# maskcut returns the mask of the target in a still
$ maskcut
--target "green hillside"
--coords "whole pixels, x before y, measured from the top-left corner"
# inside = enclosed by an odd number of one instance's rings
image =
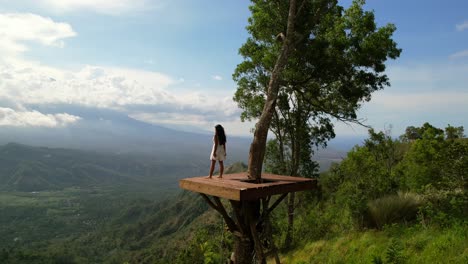
[[[317,196],[301,194],[299,198],[301,202],[297,209],[294,230],[295,244],[292,248],[284,250],[281,263],[461,263],[468,263],[468,196],[466,191],[468,171],[468,147],[466,139],[450,139],[443,131],[426,123],[418,129],[419,135],[413,138],[404,135],[395,140],[388,134],[371,130],[363,146],[354,147],[342,162],[320,176],[320,188]],[[277,216],[275,223],[279,231],[277,243],[281,244],[285,233],[286,217]],[[282,207],[283,215],[287,209]]]
[[[276,245],[280,248],[282,263],[466,263],[468,259],[468,200],[466,192],[466,180],[468,168],[468,146],[465,140],[446,139],[441,131],[427,124],[422,137],[415,139],[395,139],[381,132],[371,131],[363,146],[356,146],[339,165],[320,175],[318,190],[297,193],[291,244],[287,248],[285,240],[288,230],[288,209],[284,201],[272,214],[273,233]],[[198,194],[186,192],[162,196],[157,185],[124,185],[125,174],[114,184],[83,188],[77,187],[37,192],[0,191],[0,263],[220,263],[229,257],[234,241],[220,216],[206,205]],[[230,173],[245,171],[245,164],[237,163],[225,170]],[[47,170],[47,166],[34,164],[37,160],[30,158],[21,160],[34,168]],[[148,182],[141,174],[134,182]],[[97,172],[85,167],[90,176]],[[47,183],[54,182],[49,177]]]
[[[174,263],[174,259],[185,258],[185,254],[194,255],[193,245],[198,245],[198,241],[216,241],[224,231],[221,219],[214,210],[210,210],[200,195],[188,192],[181,192],[163,197],[142,192],[130,186],[128,189],[95,187],[90,189],[68,188],[58,191],[44,191],[36,193],[24,192],[0,192],[0,237],[0,263],[122,263],[126,261],[130,263]],[[233,173],[245,170],[245,165],[238,163],[225,169]],[[198,258],[204,258],[204,253],[196,246]],[[225,244],[223,248],[227,256],[229,246]],[[214,242],[210,242],[210,247],[215,247]]]
[[[190,173],[189,169],[183,172],[171,169],[171,164],[162,164],[150,156],[134,155],[127,154],[125,155],[93,152],[65,149],[57,149],[42,147],[33,147],[11,143],[0,147],[0,191],[20,191],[25,192],[59,190],[72,187],[86,188],[107,186],[128,188],[129,186],[138,187],[144,187],[151,185],[175,188],[175,177],[180,177],[179,173],[183,175]]]
[[[353,232],[329,239],[323,239],[307,243],[295,250],[284,255],[281,259],[282,263],[393,263],[418,263],[422,264],[431,263],[457,263],[461,264],[468,263],[468,228],[459,226],[450,229],[428,228],[406,228],[395,226],[382,231],[373,231]]]

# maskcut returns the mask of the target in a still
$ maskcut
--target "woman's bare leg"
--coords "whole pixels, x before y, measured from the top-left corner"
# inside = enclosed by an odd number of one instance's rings
[[[222,177],[224,170],[224,166],[223,161],[219,161],[220,169],[220,170],[218,178],[222,178]]]
[[[216,162],[215,160],[211,160],[210,170],[208,178],[211,178],[213,174],[215,167]]]

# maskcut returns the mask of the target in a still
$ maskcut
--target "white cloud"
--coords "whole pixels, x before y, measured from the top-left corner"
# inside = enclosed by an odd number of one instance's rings
[[[192,125],[199,126],[208,123],[202,116],[194,114],[185,114],[173,112],[174,113],[163,112],[158,113],[138,113],[130,114],[129,116],[134,119],[149,123],[158,124],[163,124]]]
[[[117,110],[134,116],[141,120],[152,122],[157,119],[149,117],[143,113],[159,113],[158,117],[159,123],[174,122],[183,118],[190,122],[210,122],[217,119],[229,120],[238,115],[239,108],[232,100],[230,90],[223,94],[205,94],[200,91],[176,91],[171,87],[182,84],[180,80],[176,80],[162,73],[124,68],[93,66],[86,66],[76,71],[64,70],[45,66],[38,63],[15,59],[11,59],[6,62],[0,60],[0,75],[7,77],[0,80],[0,101],[16,102],[26,107],[34,105],[69,105],[104,108]]]
[[[13,56],[29,49],[24,42],[28,41],[37,42],[46,46],[63,47],[64,45],[63,39],[75,36],[77,35],[69,24],[65,23],[55,22],[51,19],[33,14],[25,13],[9,13],[5,14],[0,14],[0,26],[1,30],[0,35],[0,54],[4,56]]]
[[[374,93],[370,102],[364,103],[358,114],[358,118],[363,118],[366,124],[380,130],[384,129],[390,125],[394,125],[394,135],[399,135],[403,133],[405,128],[412,125],[418,126],[426,122],[443,128],[447,123],[460,125],[468,127],[466,116],[468,116],[468,91],[467,87],[468,79],[468,65],[460,63],[432,63],[428,64],[402,64],[388,67],[387,71],[392,86]],[[348,126],[338,125],[336,130],[337,134],[358,134],[366,135],[366,130],[357,126]]]
[[[37,111],[17,111],[13,109],[0,107],[0,126],[32,127],[56,127],[65,126],[76,122],[82,118],[64,113],[58,114],[44,114]]]
[[[7,64],[0,64],[0,72],[11,77],[0,82],[0,97],[5,97],[11,101],[16,101],[25,104],[70,104],[117,109],[127,105],[140,104],[146,105],[167,103],[174,100],[173,96],[163,89],[174,81],[169,77],[159,73],[120,68],[87,66],[77,71],[66,71],[49,67],[36,63],[16,60]]]
[[[2,109],[1,125],[32,126],[42,126],[51,127],[65,125],[76,121],[73,116],[65,113],[52,115],[29,110],[43,106],[52,107],[69,106],[114,109],[148,122],[169,123],[185,122],[204,125],[213,122],[232,121],[234,116],[238,117],[239,110],[232,100],[232,91],[212,93],[204,92],[200,87],[193,90],[188,87],[183,90],[178,89],[184,82],[183,78],[176,79],[163,73],[127,68],[88,65],[76,70],[69,70],[51,67],[40,63],[23,59],[20,55],[29,48],[27,44],[32,41],[48,46],[63,47],[63,39],[77,35],[68,23],[58,23],[50,19],[32,14],[0,14],[0,67],[0,102]],[[77,1],[65,1],[61,4],[82,5]],[[222,80],[221,76],[213,76],[214,79]],[[84,5],[91,4],[91,1],[83,1]],[[103,5],[109,2],[95,1]]]
[[[217,75],[213,75],[212,78],[214,80],[221,81],[223,78],[221,76]]]
[[[370,104],[374,105],[375,107],[384,108],[390,113],[412,112],[432,112],[436,111],[439,115],[443,112],[467,112],[468,92],[441,92],[431,93],[427,92],[425,93],[379,93],[374,96]]]
[[[42,5],[44,7],[52,10],[56,12],[63,13],[80,11],[84,10],[103,14],[112,15],[117,15],[130,12],[134,12],[143,11],[157,7],[157,5],[161,5],[162,1],[146,0],[37,0],[38,4]]]
[[[462,22],[464,23],[458,24],[456,25],[456,29],[459,31],[464,31],[462,30],[468,29],[468,20],[466,21]]]
[[[468,57],[468,50],[464,50],[459,52],[458,52],[451,55],[450,56],[451,59],[455,59],[464,57]]]
[[[385,109],[388,114],[405,112],[410,111],[424,113],[440,114],[442,112],[450,112],[454,114],[459,111],[468,113],[468,90],[466,85],[468,82],[468,65],[464,64],[424,64],[422,65],[410,65],[389,67],[388,72],[392,86],[387,88],[383,91],[376,92],[373,96],[371,101],[363,106],[372,108],[372,111]]]

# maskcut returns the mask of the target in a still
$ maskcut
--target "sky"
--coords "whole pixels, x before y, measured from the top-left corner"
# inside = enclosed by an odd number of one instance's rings
[[[254,123],[241,123],[239,116],[241,111],[232,99],[237,86],[231,77],[235,68],[243,59],[237,52],[248,36],[246,28],[250,1],[240,0],[212,1],[158,0],[0,0],[0,126],[45,127],[52,129],[82,122],[86,118],[68,110],[76,107],[113,110],[139,121],[187,130],[211,131],[215,124],[222,123],[230,135],[249,136]],[[416,0],[410,1],[396,0],[392,1],[367,0],[365,10],[374,10],[378,27],[392,22],[398,28],[393,37],[403,51],[399,59],[387,61],[387,72],[392,86],[373,94],[371,101],[363,105],[358,116],[368,125],[380,130],[392,128],[392,134],[400,135],[408,125],[420,126],[426,121],[438,127],[450,125],[468,127],[468,0],[429,1]],[[366,135],[366,128],[348,124],[336,123],[336,135]],[[350,1],[339,1],[344,7],[349,6]]]

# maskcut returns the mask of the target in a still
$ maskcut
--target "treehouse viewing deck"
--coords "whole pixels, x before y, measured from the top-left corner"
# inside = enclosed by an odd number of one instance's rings
[[[199,193],[218,197],[236,201],[252,200],[256,200],[274,195],[300,191],[311,190],[315,189],[317,185],[317,181],[315,179],[269,174],[262,174],[263,183],[254,183],[254,180],[249,179],[246,172],[242,173],[226,174],[221,179],[214,175],[211,179],[206,176],[186,178],[179,181],[179,186],[183,189]]]

